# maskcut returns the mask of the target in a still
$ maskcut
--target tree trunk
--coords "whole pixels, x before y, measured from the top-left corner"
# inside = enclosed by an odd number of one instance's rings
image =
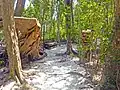
[[[13,5],[15,5],[16,0],[13,0]]]
[[[109,61],[106,61],[105,76],[105,83],[103,84],[107,84],[106,83],[110,85],[106,87],[109,88],[106,90],[120,90],[120,72],[119,74],[120,70],[120,62],[119,64],[120,58],[120,0],[114,0],[115,4],[115,13],[114,11],[115,15],[115,25],[114,25],[115,27],[113,33],[113,38],[112,42],[111,55],[108,57],[110,57]],[[115,87],[110,87],[113,86]]]
[[[71,0],[71,27],[72,25],[71,30],[72,31],[71,34],[75,33],[74,32],[74,19],[73,6],[73,0]],[[71,35],[71,40],[75,40],[73,38],[73,35]]]
[[[42,22],[41,26],[42,34],[43,40],[42,38],[43,42],[43,50],[44,52],[45,40],[45,23],[43,23],[45,20],[45,9],[42,9]]]
[[[120,50],[120,0],[115,0],[115,26],[114,39],[114,44],[115,48]],[[120,53],[119,52],[119,54],[120,54]]]
[[[17,2],[15,12],[15,16],[21,16],[24,9],[25,4],[26,0],[17,0]]]
[[[24,79],[21,70],[22,72],[21,62],[19,50],[18,43],[18,39],[17,34],[15,29],[14,14],[14,9],[13,0],[2,0],[3,14],[3,22],[4,32],[5,40],[7,48],[7,50],[9,61],[10,75],[12,79],[16,80],[16,81],[21,83],[21,85],[24,81]]]
[[[21,55],[27,56],[31,56],[31,57],[39,59],[40,58],[42,58],[39,53],[40,53],[41,37],[41,29],[40,31],[41,27],[40,24],[36,18],[32,18],[18,17],[14,17],[15,19],[15,25],[18,37],[19,45],[19,47]]]
[[[71,25],[74,25],[73,14],[73,0],[65,0],[66,8],[66,27],[67,41],[67,52],[66,50],[65,54],[69,54],[68,55],[72,53],[77,56],[78,56],[78,51],[74,50],[72,47],[72,40],[71,42],[72,31],[74,28],[75,27]],[[72,14],[71,15],[71,13],[72,13]]]
[[[110,71],[114,74],[113,75],[115,75],[115,80],[117,89],[120,90],[120,73],[116,73],[119,72],[120,72],[120,62],[119,64],[120,58],[120,0],[116,0],[114,1],[115,3],[115,27],[114,34],[113,38],[114,36],[113,41],[113,54],[112,52],[113,56],[113,62],[112,60],[111,65],[112,69],[109,69],[114,71]],[[112,77],[114,76],[110,76]]]
[[[57,41],[59,44],[60,46],[60,0],[58,0],[57,3],[57,22],[58,20],[57,25]]]
[[[66,26],[67,40],[67,52],[65,53],[70,54],[72,49],[71,38],[70,33],[71,35],[71,0],[65,0],[66,8]]]

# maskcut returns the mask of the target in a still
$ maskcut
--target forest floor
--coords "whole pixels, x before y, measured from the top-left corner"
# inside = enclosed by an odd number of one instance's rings
[[[86,63],[81,63],[79,60],[79,58],[67,55],[59,55],[59,53],[64,53],[66,50],[66,46],[64,45],[60,45],[62,46],[58,46],[49,50],[45,50],[47,54],[47,55],[44,59],[32,62],[28,68],[24,69],[25,72],[29,72],[29,74],[25,77],[26,79],[29,83],[31,85],[38,90],[101,90],[98,88],[98,84],[94,84],[96,83],[92,81],[92,76],[90,72],[89,68],[86,68]],[[15,88],[18,88],[14,81],[8,81],[3,85],[1,85],[0,90],[18,90]]]

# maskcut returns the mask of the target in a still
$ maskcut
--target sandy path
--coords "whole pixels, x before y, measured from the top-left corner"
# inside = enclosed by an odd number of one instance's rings
[[[39,90],[93,90],[94,86],[90,77],[91,77],[88,71],[87,73],[86,70],[83,66],[84,66],[83,64],[79,65],[79,59],[75,57],[65,56],[56,56],[57,53],[65,52],[65,46],[61,46],[61,47],[54,48],[50,50],[46,50],[46,51],[48,55],[47,57],[40,61],[35,61],[37,62],[32,63],[31,68],[30,70],[34,71],[34,75],[29,76],[27,80],[31,83],[31,85],[38,89]]]
[[[49,55],[42,60],[37,61],[33,62],[30,64],[31,68],[23,70],[26,72],[31,72],[26,78],[27,81],[34,87],[38,90],[98,90],[100,89],[95,89],[95,86],[91,79],[91,76],[89,72],[85,69],[84,64],[82,64],[80,63],[78,58],[77,57],[67,56],[63,56],[59,55],[59,56],[55,54],[62,53],[64,53],[66,50],[65,45],[61,46],[59,46],[50,50],[46,50],[46,53]],[[6,83],[6,85],[0,87],[0,90],[19,90],[19,87],[15,85],[15,82],[10,81]],[[18,89],[15,89],[16,88]]]

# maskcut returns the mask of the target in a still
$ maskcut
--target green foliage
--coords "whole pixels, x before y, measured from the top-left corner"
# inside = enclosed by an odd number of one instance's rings
[[[113,1],[111,0],[103,0],[105,1],[97,0],[98,1],[93,0],[87,1],[89,0],[80,0],[77,2],[80,2],[76,5],[75,10],[75,24],[76,32],[78,32],[77,28],[78,29],[79,29],[81,34],[81,30],[85,30],[89,29],[94,30],[93,37],[92,35],[90,39],[89,40],[93,43],[89,43],[90,45],[89,49],[93,49],[94,50],[98,47],[100,48],[100,56],[101,62],[104,62],[106,56],[109,51],[109,48],[111,44],[111,39],[113,27],[113,19],[114,21],[113,14]],[[98,46],[97,44],[95,41],[96,39],[100,41],[100,43]],[[83,47],[81,45],[80,50],[81,51],[83,51]],[[78,36],[80,36],[79,33]]]
[[[57,24],[56,26],[57,21],[56,17],[57,1],[55,0],[47,0],[43,1],[39,0],[35,0],[34,2],[31,2],[30,6],[25,10],[24,11],[23,16],[30,17],[36,17],[40,22],[42,26],[42,28],[45,32],[45,39],[53,39],[55,40],[57,36],[56,37]],[[65,39],[66,36],[65,31],[65,18],[64,13],[65,15],[64,10],[65,12],[64,6],[63,2],[64,4],[64,2],[60,0],[60,27],[61,39]],[[46,25],[46,26],[44,29],[43,26]]]
[[[104,61],[111,45],[111,39],[113,27],[114,15],[113,16],[114,10],[114,4],[113,0],[77,0],[77,3],[74,3],[74,22],[74,26],[72,29],[71,35],[72,39],[73,40],[78,43],[78,48],[80,53],[82,53],[79,55],[83,55],[84,51],[84,49],[82,46],[81,34],[82,30],[86,30],[89,29],[94,30],[94,32],[90,38],[88,40],[89,44],[89,48],[87,49],[94,50],[99,47],[100,51],[100,56],[101,62],[105,62]],[[57,25],[58,21],[57,20],[57,16],[58,0],[34,0],[34,2],[31,2],[30,6],[25,10],[23,16],[30,17],[36,17],[40,22],[42,26],[42,32],[43,30],[45,34],[44,38],[47,39],[51,39],[56,40],[57,38]],[[66,39],[66,22],[65,18],[66,12],[64,0],[60,0],[60,26],[60,39]],[[100,44],[98,44],[98,40],[96,43],[96,39],[97,41],[98,39]],[[68,22],[71,23],[71,22],[72,21]],[[70,11],[69,9],[68,11]]]

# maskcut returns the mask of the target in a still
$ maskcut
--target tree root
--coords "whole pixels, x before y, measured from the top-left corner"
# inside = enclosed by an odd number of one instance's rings
[[[80,55],[79,54],[78,51],[73,48],[71,48],[70,51],[68,50],[63,54],[66,55],[70,55],[71,53],[75,55],[76,56]]]
[[[37,57],[33,58],[33,62],[34,61],[40,60],[47,56],[47,53],[45,52],[41,52],[40,55],[40,57]]]

